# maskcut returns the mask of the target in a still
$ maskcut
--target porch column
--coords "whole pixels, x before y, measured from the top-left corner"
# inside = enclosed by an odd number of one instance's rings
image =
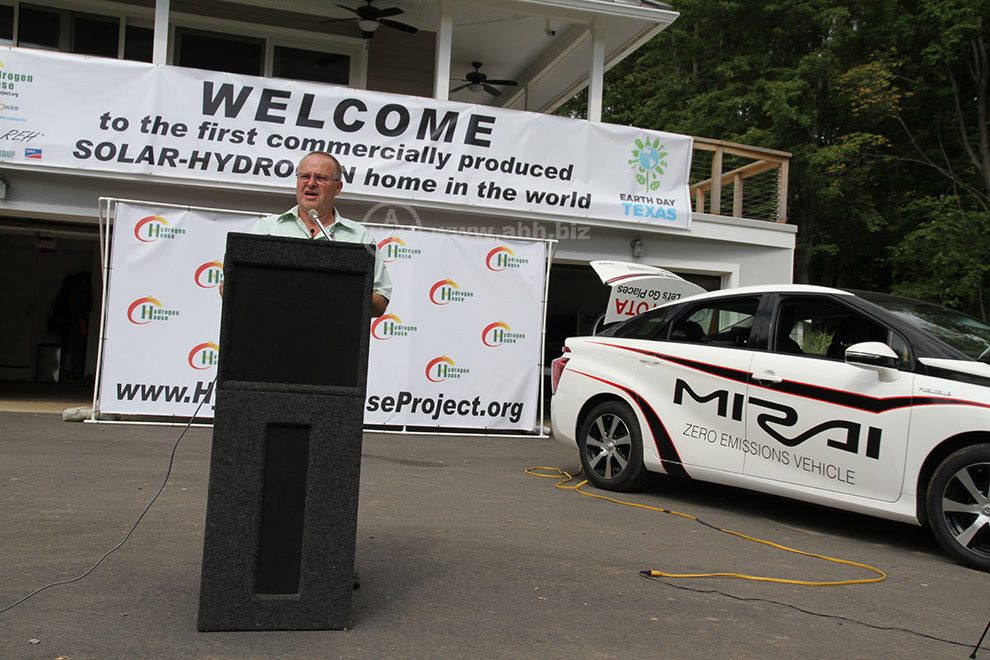
[[[165,65],[167,62],[169,26],[170,0],[156,0],[155,7],[154,33],[153,40],[153,54],[152,63],[158,65]]]
[[[592,52],[588,92],[588,99],[587,118],[591,121],[600,122],[602,113],[603,81],[604,69],[605,35],[604,25],[599,18],[595,18],[591,26],[591,32]]]
[[[434,99],[445,101],[449,99],[451,61],[452,31],[452,2],[448,0],[440,0],[440,22],[436,37]]]

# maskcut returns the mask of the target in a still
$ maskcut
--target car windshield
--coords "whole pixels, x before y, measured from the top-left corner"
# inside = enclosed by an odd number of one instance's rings
[[[859,296],[885,309],[903,321],[933,336],[972,359],[990,363],[990,324],[962,313],[936,304],[895,296],[865,292],[856,292]]]

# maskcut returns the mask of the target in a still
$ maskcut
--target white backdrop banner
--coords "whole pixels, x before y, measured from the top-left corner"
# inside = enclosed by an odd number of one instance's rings
[[[536,426],[547,253],[546,242],[437,232],[373,227],[394,284],[393,299],[386,314],[372,322],[366,423],[415,426],[531,430]]]
[[[536,428],[547,253],[547,242],[395,227],[371,227],[395,285],[388,313],[372,321],[365,424],[531,431]],[[218,342],[221,300],[216,289],[222,279],[222,261],[227,231],[248,231],[260,215],[117,202],[115,214],[99,394],[101,413],[189,417],[202,402],[201,417],[213,417],[213,382],[221,352]]]
[[[689,229],[692,213],[688,185],[693,140],[687,136],[505,109],[366,91],[344,87],[13,48],[0,51],[3,80],[0,84],[0,161],[24,167],[85,169],[141,176],[235,183],[267,187],[293,184],[294,164],[308,151],[323,150],[337,155],[344,164],[345,187],[351,192],[374,198],[647,224]]]
[[[167,416],[192,416],[201,403],[200,417],[213,418],[213,381],[216,375],[221,301],[217,287],[222,279],[226,234],[230,231],[248,231],[261,215],[168,207],[120,202],[116,204],[100,380],[100,411],[107,413]]]

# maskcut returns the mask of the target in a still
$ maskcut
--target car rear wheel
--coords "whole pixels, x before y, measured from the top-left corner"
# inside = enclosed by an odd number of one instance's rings
[[[585,419],[579,431],[578,442],[582,466],[590,481],[597,487],[609,490],[620,491],[632,490],[642,485],[647,475],[643,462],[642,438],[638,421],[630,407],[620,401],[610,401],[597,405]]]
[[[990,571],[990,444],[980,444],[961,449],[948,456],[935,470],[927,492],[926,503],[929,525],[934,535],[949,555],[965,565],[984,571]]]

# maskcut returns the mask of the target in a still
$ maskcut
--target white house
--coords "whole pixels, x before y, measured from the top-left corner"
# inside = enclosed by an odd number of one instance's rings
[[[48,378],[39,368],[59,340],[47,330],[49,310],[66,274],[91,272],[95,299],[89,339],[88,374],[94,371],[99,295],[98,198],[109,197],[218,208],[276,212],[294,204],[292,179],[275,177],[240,181],[208,169],[182,176],[126,170],[119,152],[100,152],[97,141],[74,142],[77,162],[68,165],[46,141],[53,132],[93,109],[104,74],[118,75],[125,61],[263,77],[278,83],[291,80],[352,89],[359,105],[364,91],[399,95],[392,105],[418,107],[455,102],[496,109],[502,125],[529,125],[535,115],[547,115],[587,86],[589,120],[560,119],[564,129],[545,159],[562,158],[606,179],[610,168],[583,127],[601,119],[603,72],[675,22],[678,14],[671,6],[646,0],[342,0],[338,3],[321,0],[38,0],[0,0],[0,41],[13,49],[0,52],[0,61],[21,61],[18,54],[48,50],[85,56],[86,78],[65,86],[65,94],[48,100],[48,134],[24,119],[17,94],[34,83],[12,67],[0,68],[0,299],[5,321],[0,327],[0,379],[24,381]],[[489,195],[466,201],[411,196],[408,201],[424,225],[558,238],[551,278],[547,333],[549,352],[567,336],[586,331],[607,300],[605,288],[586,264],[595,259],[639,261],[669,269],[710,288],[790,281],[796,229],[786,223],[787,154],[695,137],[690,168],[691,221],[686,227],[648,221],[630,197],[624,218],[581,211],[576,187],[571,205],[543,210],[517,208]],[[401,206],[402,194],[376,195],[373,184],[346,186],[340,209],[348,218],[382,220],[388,207],[373,209],[382,199]],[[211,128],[206,121],[195,127],[201,138],[219,141],[220,119]],[[142,131],[165,134],[174,129],[148,114]],[[218,111],[223,77],[203,75],[213,86]],[[160,85],[147,103],[175,102]],[[268,98],[269,118],[282,118],[279,98]],[[137,88],[152,67],[134,67]],[[114,116],[108,112],[104,127],[91,129],[112,134]],[[301,109],[295,121],[315,121]],[[611,128],[596,126],[596,134],[610,135]],[[484,119],[474,126],[485,135]],[[402,121],[402,110],[387,121]]]

